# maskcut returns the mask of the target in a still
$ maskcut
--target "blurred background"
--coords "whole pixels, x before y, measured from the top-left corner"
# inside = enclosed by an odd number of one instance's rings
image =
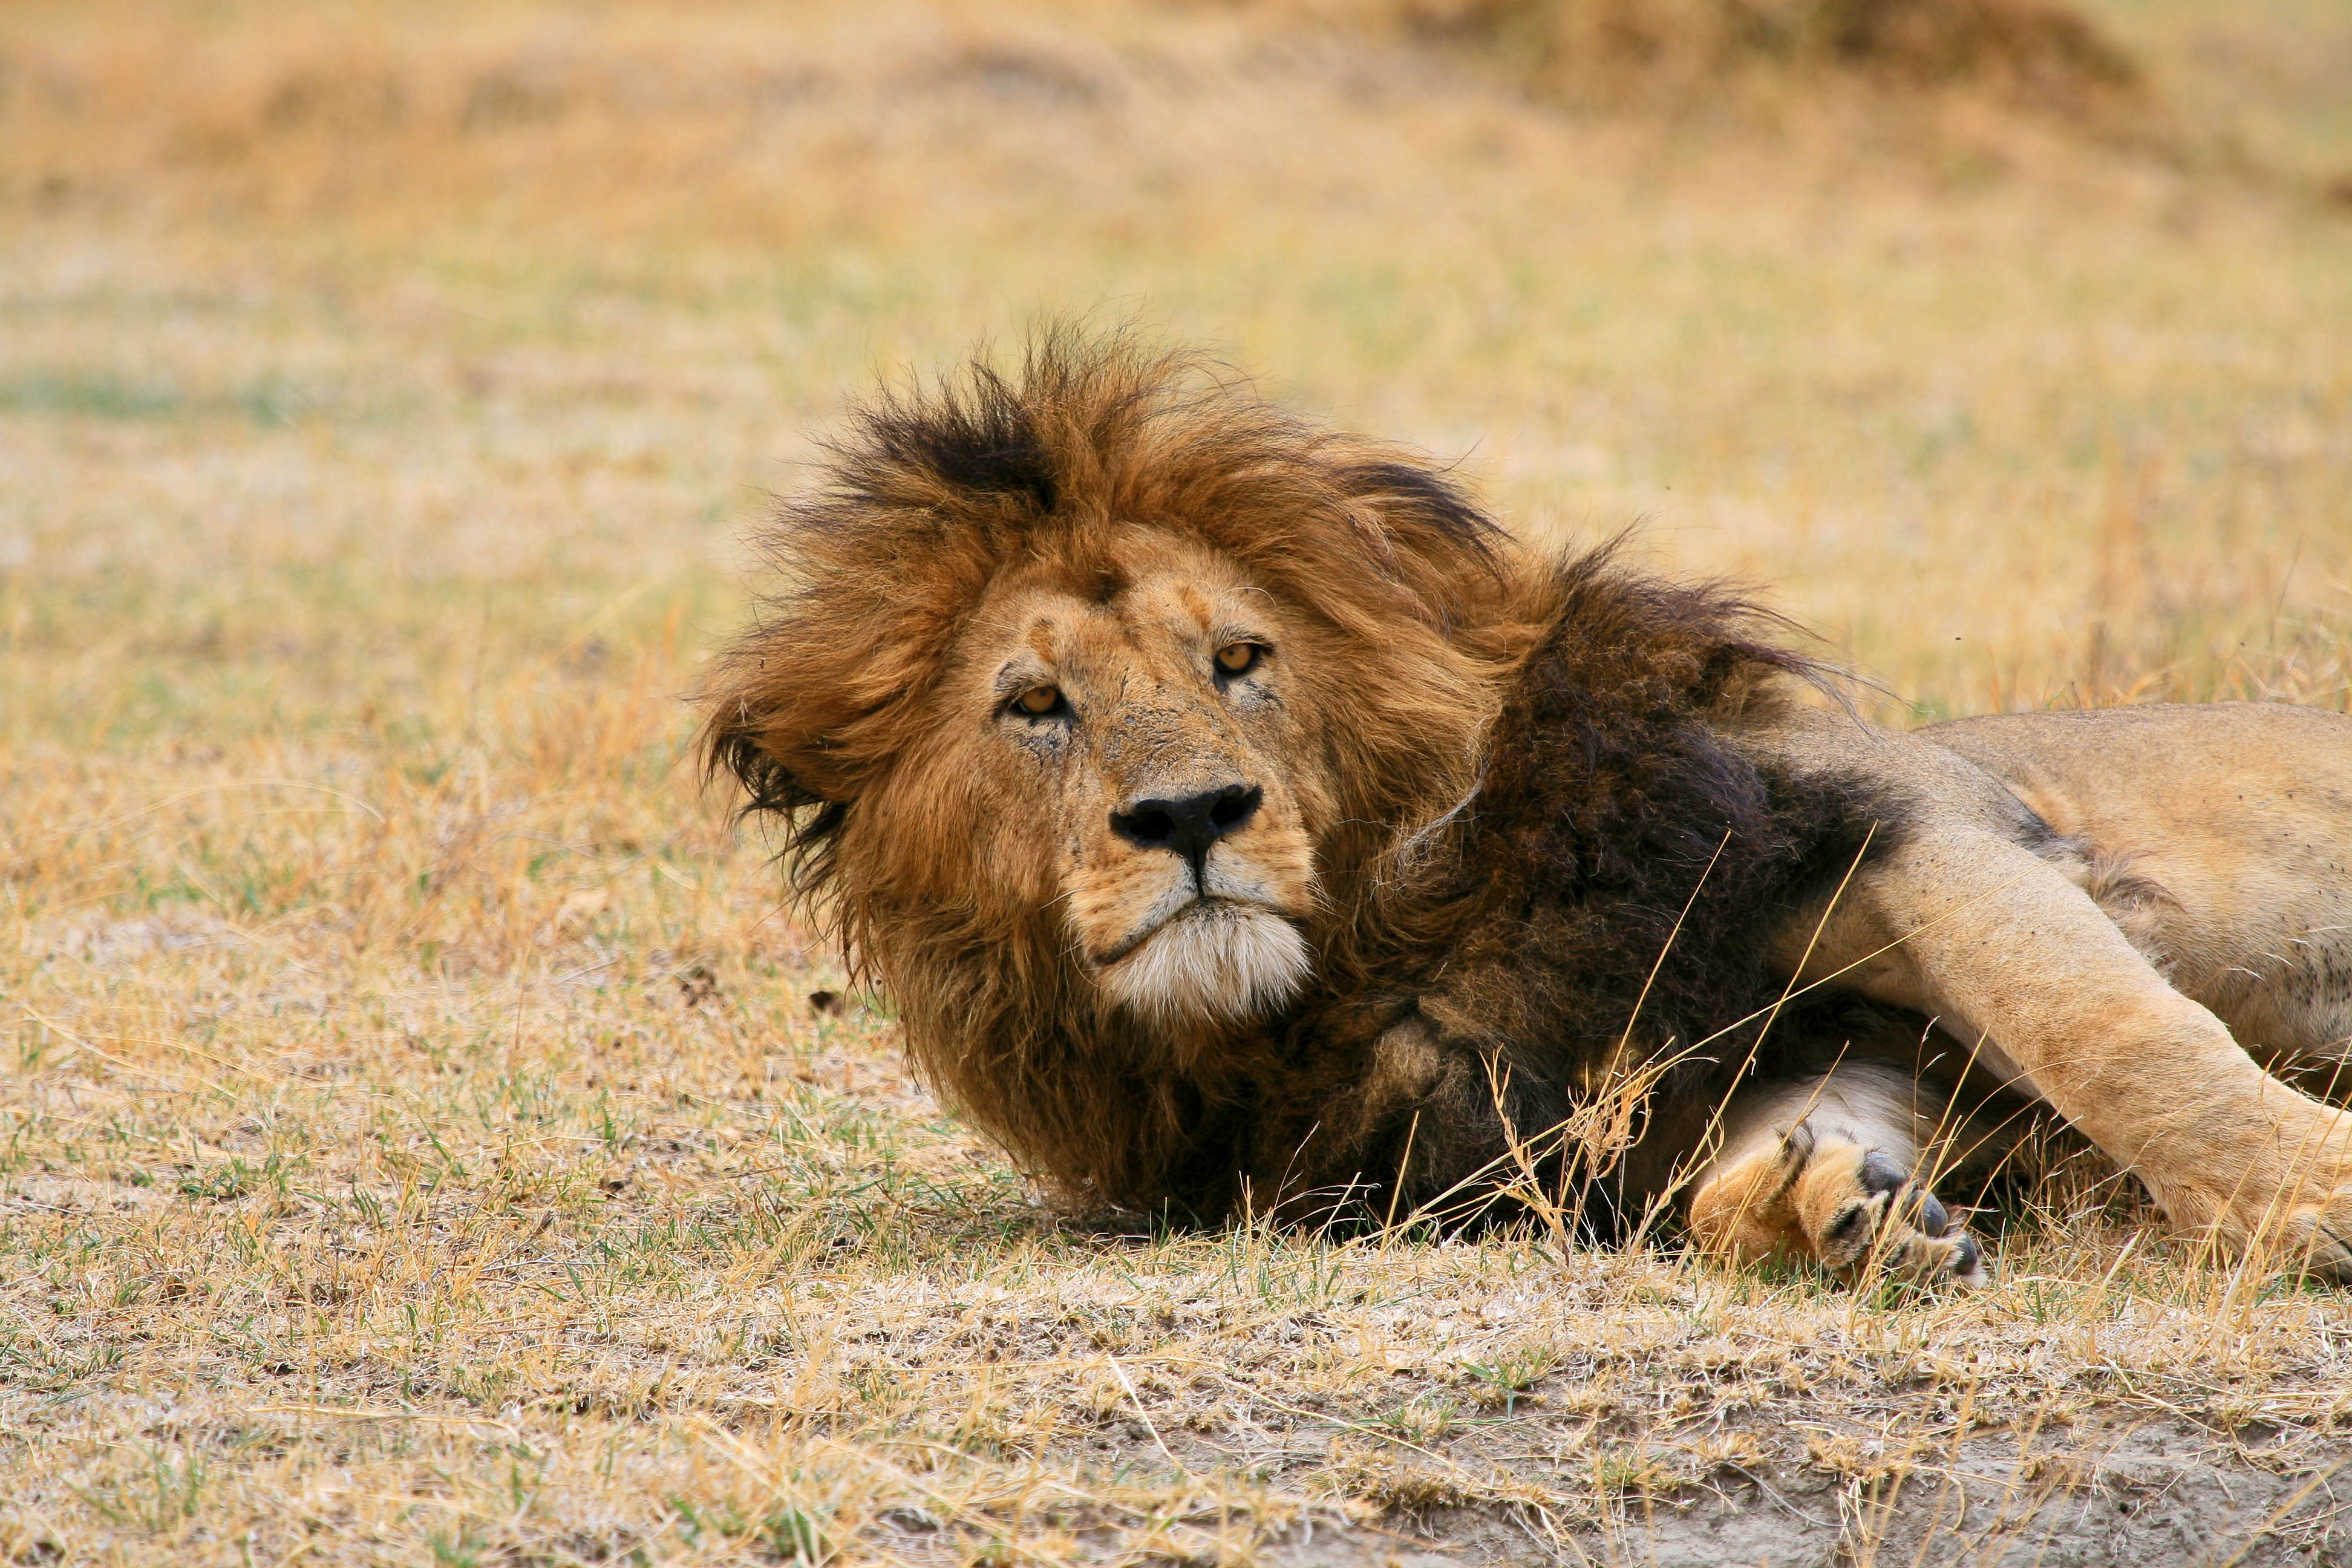
[[[0,735],[68,740],[99,713],[147,731],[208,681],[346,716],[408,677],[504,668],[626,592],[598,647],[668,624],[682,652],[725,629],[738,535],[848,390],[1017,335],[1042,310],[1129,319],[1224,353],[1288,404],[1454,457],[1528,531],[1590,537],[1637,521],[1662,562],[1751,579],[1926,711],[2263,689],[2338,703],[2352,522],[2352,12],[2326,0],[1016,0],[994,4],[67,4],[12,0],[0,23],[0,626],[11,657]]]

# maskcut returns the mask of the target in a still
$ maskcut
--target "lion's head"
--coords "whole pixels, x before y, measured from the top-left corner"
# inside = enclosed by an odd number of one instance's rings
[[[1122,1135],[1108,1102],[1169,1071],[1213,1078],[1217,1060],[1348,955],[1415,837],[1475,788],[1480,740],[1531,590],[1512,547],[1440,473],[1399,450],[1313,428],[1194,361],[1057,332],[1034,342],[1017,378],[979,364],[946,385],[882,395],[855,411],[815,489],[782,505],[762,542],[781,581],[709,685],[709,754],[784,822],[800,888],[901,1005],[911,1047],[936,1081],[1023,1154],[1068,1177],[1089,1173],[1067,1143]]]

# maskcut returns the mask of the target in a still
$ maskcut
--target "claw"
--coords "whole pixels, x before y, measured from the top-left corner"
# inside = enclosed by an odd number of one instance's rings
[[[1938,1237],[1946,1236],[1953,1226],[1948,1209],[1933,1193],[1922,1192],[1920,1206],[1920,1228],[1929,1236]]]
[[[1859,1181],[1866,1190],[1874,1194],[1891,1193],[1906,1184],[1910,1174],[1889,1155],[1879,1150],[1871,1150],[1865,1154],[1859,1171]]]

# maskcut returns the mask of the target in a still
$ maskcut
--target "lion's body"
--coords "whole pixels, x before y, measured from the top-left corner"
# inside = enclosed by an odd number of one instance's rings
[[[1946,722],[1915,733],[1984,768],[2074,848],[2068,869],[2177,988],[2226,1022],[2240,1044],[2275,1069],[2326,1072],[2352,1052],[2352,721],[2338,714],[2274,704],[2242,703],[2203,707],[2163,706],[1991,716]]]
[[[819,493],[785,510],[772,542],[788,580],[715,682],[711,753],[791,825],[803,887],[831,913],[857,963],[897,994],[915,1058],[943,1092],[1028,1164],[1084,1197],[1193,1215],[1465,1212],[1505,1191],[1576,1198],[1596,1229],[1685,1200],[1697,1238],[1728,1253],[1789,1250],[1973,1278],[1978,1256],[1914,1172],[1981,1147],[1998,1101],[2038,1099],[2142,1178],[2176,1219],[2237,1245],[2284,1239],[2337,1273],[2351,1264],[2352,1121],[2263,1071],[2230,1030],[2283,1071],[2340,1059],[2352,1026],[2352,720],[2271,709],[1982,719],[1895,735],[1801,698],[1808,668],[1738,600],[1628,572],[1606,550],[1563,564],[1521,552],[1441,477],[1390,448],[1317,431],[1172,363],[1058,340],[1034,353],[1027,376],[869,406]]]

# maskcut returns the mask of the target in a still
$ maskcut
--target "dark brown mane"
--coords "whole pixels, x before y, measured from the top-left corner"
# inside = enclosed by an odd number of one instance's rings
[[[1848,1002],[1803,999],[1783,1010],[1768,937],[1864,858],[1893,847],[1907,806],[1853,780],[1795,778],[1756,764],[1725,739],[1722,727],[1767,720],[1788,701],[1790,679],[1820,679],[1815,665],[1761,637],[1778,623],[1723,586],[1669,582],[1625,570],[1607,545],[1559,564],[1557,618],[1517,671],[1489,738],[1479,795],[1413,898],[1391,908],[1387,940],[1358,975],[1335,980],[1303,1013],[1297,1036],[1338,1039],[1416,1019],[1439,1058],[1436,1077],[1410,1102],[1358,1108],[1354,1146],[1296,1159],[1321,1135],[1296,1120],[1265,1119],[1250,1167],[1268,1173],[1279,1160],[1304,1172],[1292,1189],[1381,1193],[1401,1173],[1407,1207],[1456,1194],[1471,1208],[1492,1179],[1519,1174],[1506,1160],[1507,1142],[1567,1125],[1597,1095],[1637,1079],[1645,1089],[1622,1148],[1553,1152],[1554,1180],[1570,1152],[1606,1179],[1595,1226],[1611,1212],[1637,1216],[1662,1194],[1733,1083],[1748,1072],[1780,1069],[1853,1034]],[[1408,1126],[1419,1119],[1410,1170],[1399,1173]],[[1328,1094],[1270,1097],[1328,1105]]]

